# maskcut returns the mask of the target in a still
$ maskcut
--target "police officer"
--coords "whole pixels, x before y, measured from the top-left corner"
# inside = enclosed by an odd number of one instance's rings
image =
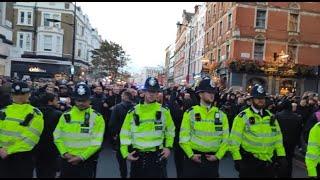
[[[283,145],[282,134],[278,122],[272,113],[265,109],[266,95],[264,88],[260,85],[256,84],[252,89],[251,93],[252,99],[252,105],[238,114],[235,118],[233,124],[230,135],[229,148],[235,161],[235,166],[239,173],[239,178],[246,177],[275,177],[276,168],[286,167],[285,150]],[[275,151],[277,156],[273,155]]]
[[[54,141],[62,157],[61,177],[71,178],[91,178],[95,176],[98,155],[103,141],[103,136],[105,128],[103,116],[91,108],[90,103],[90,90],[86,84],[79,83],[75,88],[74,94],[75,102],[75,106],[72,107],[70,111],[65,112],[60,118],[57,126],[54,132]]]
[[[10,178],[14,177],[27,178],[32,178],[34,166],[32,158],[32,151],[35,145],[39,142],[40,136],[43,130],[44,123],[43,116],[40,110],[30,105],[28,100],[30,96],[30,89],[26,83],[22,82],[17,82],[12,84],[11,94],[12,93],[13,104],[8,106],[0,111],[0,177],[3,178],[5,177]]]
[[[145,94],[144,104],[137,104],[133,109],[129,110],[127,114],[120,132],[120,140],[121,146],[120,148],[122,156],[128,160],[132,161],[131,166],[130,177],[135,178],[140,177],[144,178],[149,177],[157,178],[166,177],[166,160],[170,154],[170,148],[172,148],[175,134],[175,127],[168,109],[156,102],[158,92],[161,90],[157,79],[152,77],[146,79],[144,88]],[[131,145],[132,150],[128,149]]]
[[[183,118],[180,130],[179,143],[188,158],[185,158],[183,170],[183,177],[190,178],[192,177],[215,178],[219,177],[219,162],[222,158],[228,149],[227,146],[228,145],[229,129],[227,115],[216,107],[212,106],[216,90],[212,82],[209,78],[205,78],[200,83],[196,93],[198,93],[200,97],[200,105],[193,106],[185,112]]]
[[[320,148],[319,138],[320,132],[320,122],[317,122],[311,129],[309,135],[308,141],[307,150],[305,158],[305,162],[307,167],[307,172],[309,177],[318,178],[320,178],[320,168],[319,164]]]

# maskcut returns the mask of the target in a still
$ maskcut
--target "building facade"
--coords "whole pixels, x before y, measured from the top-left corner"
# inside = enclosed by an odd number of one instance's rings
[[[174,51],[175,49],[174,44],[172,44],[168,46],[165,51],[166,55],[165,56],[165,77],[166,83],[165,81],[164,85],[169,86],[173,85],[174,83]]]
[[[13,43],[12,40],[12,21],[13,23],[12,16],[12,9],[13,3],[11,2],[0,2],[0,76],[10,76],[10,64],[11,66],[9,59]]]
[[[21,78],[25,77],[36,78],[52,78],[58,76],[70,74],[73,48],[73,31],[76,30],[75,51],[75,75],[78,77],[84,74],[90,65],[91,57],[90,51],[100,46],[101,37],[98,35],[97,30],[92,28],[87,15],[82,12],[80,7],[76,7],[76,28],[74,28],[74,11],[75,7],[73,3],[69,2],[15,2],[13,5],[13,42],[15,46],[11,60],[11,76]],[[57,22],[48,21],[51,19],[57,20]]]
[[[191,21],[191,20],[194,15],[194,13],[190,13],[185,10],[183,10],[182,16],[182,20],[181,24],[184,24],[177,27],[176,39],[175,43],[174,60],[174,83],[177,84],[184,83],[186,80],[185,65],[188,61],[188,57],[186,57],[186,43],[190,42],[186,40],[186,35],[189,30],[190,32],[190,28],[185,25],[188,25]]]
[[[297,92],[298,94],[305,91],[316,91],[318,82],[314,76],[304,76],[303,71],[316,71],[316,69],[306,69],[302,65],[315,66],[320,64],[319,58],[320,54],[319,50],[320,46],[319,34],[317,30],[320,26],[320,3],[316,2],[213,2],[209,2],[205,4],[207,8],[206,15],[205,58],[211,62],[216,64],[215,72],[222,83],[228,87],[233,86],[244,90],[248,90],[256,83],[264,84],[269,93],[273,94],[287,92]],[[293,71],[297,71],[297,67],[301,75],[293,75]],[[256,64],[260,64],[258,70]]]
[[[192,18],[190,23],[189,23],[191,27],[190,31],[187,32],[186,37],[186,42],[192,41],[191,42],[186,44],[185,53],[185,57],[188,57],[187,60],[184,65],[184,76],[187,76],[188,67],[189,53],[190,53],[190,57],[189,78],[189,83],[192,84],[194,83],[197,77],[201,77],[202,63],[204,53],[204,49],[205,27],[206,3],[202,3],[201,5],[196,5],[195,8],[194,16]],[[188,51],[190,51],[190,45],[191,47],[191,52]],[[191,35],[191,39],[190,38],[190,33]]]

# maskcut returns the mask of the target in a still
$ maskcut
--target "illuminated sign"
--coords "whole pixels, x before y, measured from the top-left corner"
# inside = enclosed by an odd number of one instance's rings
[[[42,69],[38,67],[30,67],[29,70],[29,72],[39,72],[46,73],[46,70]]]

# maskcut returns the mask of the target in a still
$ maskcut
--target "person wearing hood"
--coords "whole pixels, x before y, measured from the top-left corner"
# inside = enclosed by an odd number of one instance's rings
[[[119,167],[121,178],[127,178],[127,174],[128,174],[127,170],[127,166],[126,159],[125,159],[121,156],[120,147],[120,140],[119,136],[121,128],[127,113],[134,105],[133,102],[134,98],[130,91],[128,90],[127,90],[121,93],[122,102],[116,105],[113,109],[111,113],[111,117],[109,122],[110,134],[114,141],[114,147],[113,147],[117,154],[116,155],[119,165]]]
[[[285,100],[281,103],[282,105],[282,111],[278,112],[276,115],[283,137],[283,142],[286,154],[286,158],[288,163],[288,167],[278,172],[278,177],[282,177],[291,178],[292,176],[292,160],[294,156],[294,151],[300,139],[300,134],[302,126],[302,117],[292,111],[292,105],[290,101],[289,100]]]

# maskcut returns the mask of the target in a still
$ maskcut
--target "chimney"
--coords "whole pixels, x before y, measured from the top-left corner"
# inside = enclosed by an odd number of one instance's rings
[[[199,9],[199,5],[195,5],[194,10],[195,14],[197,14]]]

